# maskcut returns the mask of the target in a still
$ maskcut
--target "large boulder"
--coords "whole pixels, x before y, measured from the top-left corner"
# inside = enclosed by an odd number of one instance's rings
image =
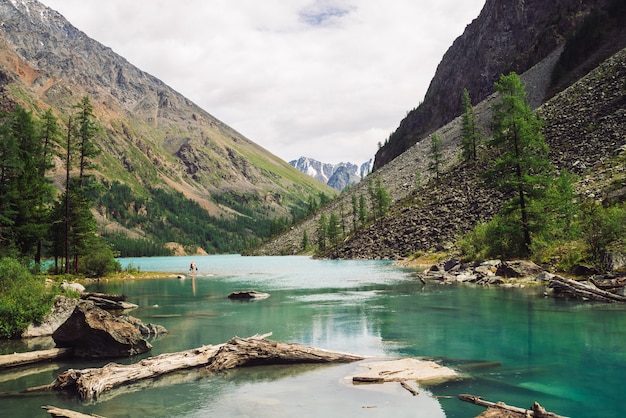
[[[497,267],[496,274],[498,276],[509,278],[534,277],[544,271],[541,267],[531,261],[523,260],[516,260],[510,261],[503,262]]]
[[[149,351],[152,347],[141,335],[139,331],[134,326],[87,301],[82,301],[77,305],[72,314],[52,335],[57,347],[70,347],[74,349],[74,355],[78,357],[93,358],[120,357],[128,357]]]
[[[31,338],[36,337],[51,336],[55,330],[69,318],[80,300],[59,295],[56,298],[50,313],[38,324],[30,324],[28,328],[22,333],[22,338]]]

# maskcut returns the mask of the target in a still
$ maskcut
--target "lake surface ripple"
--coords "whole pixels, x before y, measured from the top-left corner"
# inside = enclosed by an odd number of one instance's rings
[[[536,401],[552,412],[573,417],[626,417],[626,403],[622,402],[626,377],[626,306],[556,300],[542,297],[542,289],[491,288],[421,284],[412,270],[377,261],[343,261],[315,260],[305,257],[249,257],[225,256],[137,258],[120,260],[124,266],[131,265],[145,271],[171,271],[172,278],[102,282],[90,285],[88,290],[124,294],[140,308],[130,313],[146,322],[163,324],[170,332],[153,340],[151,356],[205,345],[223,343],[235,335],[243,337],[272,331],[272,340],[299,343],[327,349],[379,357],[415,356],[432,358],[463,373],[464,379],[419,389],[421,394],[415,398],[398,384],[352,386],[347,378],[357,365],[255,367],[214,374],[198,370],[177,373],[149,383],[114,390],[94,402],[84,403],[73,397],[58,394],[28,395],[14,393],[29,387],[50,383],[56,375],[70,368],[100,367],[109,361],[49,363],[0,373],[0,404],[3,416],[22,417],[49,416],[40,407],[48,404],[107,417],[283,417],[356,416],[389,417],[475,417],[485,409],[457,400],[458,393],[468,393],[526,408]],[[46,341],[0,342],[1,354],[34,349],[50,343]],[[247,302],[228,300],[228,293],[243,290],[255,290],[272,294],[268,299]],[[194,260],[198,268],[192,277],[188,266]],[[138,361],[140,357],[116,361],[123,364]]]

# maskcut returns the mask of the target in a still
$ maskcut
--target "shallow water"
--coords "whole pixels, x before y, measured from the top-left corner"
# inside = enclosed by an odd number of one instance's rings
[[[76,399],[54,394],[0,396],[1,415],[19,417],[48,416],[39,406],[49,404],[108,417],[295,416],[316,416],[474,417],[485,409],[456,400],[457,393],[472,393],[488,399],[528,408],[536,400],[549,410],[566,416],[626,417],[622,396],[626,364],[626,306],[559,301],[542,297],[540,290],[424,285],[409,271],[384,262],[311,260],[305,257],[264,257],[210,256],[123,259],[123,265],[130,263],[144,271],[171,271],[173,278],[93,284],[88,290],[127,294],[128,300],[141,306],[131,314],[145,321],[164,325],[170,333],[153,341],[152,355],[225,342],[234,335],[245,336],[272,331],[271,339],[372,356],[427,356],[464,373],[464,379],[421,389],[416,398],[396,384],[352,386],[346,379],[357,365],[258,367],[211,375],[201,370],[178,373],[150,383],[111,391],[96,402],[85,404]],[[56,363],[39,366],[37,374],[17,376],[33,368],[0,373],[0,392],[16,392],[28,387],[50,383],[57,374],[69,368],[96,367],[107,361],[84,363]],[[272,294],[268,299],[253,301],[232,301],[226,297],[230,292],[251,289]],[[0,344],[2,353],[25,350],[23,343],[7,342]],[[192,279],[188,267],[192,258],[199,267]]]

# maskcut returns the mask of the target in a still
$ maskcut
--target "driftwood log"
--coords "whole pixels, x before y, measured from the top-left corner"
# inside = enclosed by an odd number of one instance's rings
[[[550,287],[553,288],[556,293],[565,293],[575,297],[579,297],[591,300],[594,300],[611,303],[619,302],[626,303],[626,297],[612,293],[611,292],[596,288],[595,286],[589,285],[573,280],[558,276],[554,276],[550,281]]]
[[[122,294],[121,295],[109,294],[97,292],[83,292],[80,297],[84,300],[94,297],[104,299],[111,301],[125,301],[127,300],[127,296]]]
[[[89,415],[70,410],[58,408],[54,406],[42,406],[42,409],[45,409],[52,417],[59,418],[104,418],[98,415]]]
[[[44,361],[57,359],[71,356],[72,352],[72,348],[54,348],[52,349],[35,351],[31,352],[9,354],[5,355],[0,355],[0,369],[5,369]]]
[[[343,363],[361,360],[364,357],[329,351],[296,344],[288,344],[265,340],[270,334],[245,338],[235,337],[227,342],[219,345],[202,347],[175,353],[164,354],[142,360],[135,364],[125,365],[110,363],[101,368],[83,369],[70,369],[58,376],[55,381],[48,385],[27,389],[27,391],[54,390],[71,391],[77,393],[82,400],[95,400],[103,393],[117,387],[147,379],[153,379],[176,371],[193,368],[205,367],[210,371],[217,371],[246,366],[276,364],[315,363]]]
[[[565,418],[561,416],[547,411],[540,405],[536,401],[530,409],[526,409],[508,405],[502,402],[492,402],[484,400],[479,396],[467,394],[459,394],[458,396],[460,400],[482,406],[489,408],[489,409],[485,414],[481,414],[480,417],[500,417],[504,416],[511,417],[516,416],[523,417],[546,418]],[[504,415],[503,410],[509,413],[508,415]],[[489,413],[491,409],[493,413]]]

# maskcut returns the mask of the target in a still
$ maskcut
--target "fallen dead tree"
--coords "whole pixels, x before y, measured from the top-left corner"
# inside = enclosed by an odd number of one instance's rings
[[[594,300],[611,303],[619,302],[626,303],[626,297],[600,289],[592,285],[588,285],[577,281],[558,276],[554,276],[550,281],[549,287],[553,289],[555,296],[578,297],[590,300]]]
[[[58,408],[54,406],[42,406],[42,409],[45,409],[52,417],[59,418],[104,418],[98,415],[89,415],[70,410]]]
[[[296,344],[288,344],[265,340],[272,333],[245,338],[235,337],[227,342],[219,345],[202,347],[175,353],[164,354],[142,360],[135,364],[125,365],[110,363],[101,368],[81,369],[70,369],[58,376],[51,384],[28,389],[27,392],[46,390],[71,391],[77,393],[82,400],[95,400],[103,393],[117,387],[147,379],[153,379],[172,372],[192,368],[205,367],[212,372],[246,366],[278,364],[313,363],[342,363],[362,360],[364,357],[329,351]]]
[[[489,408],[484,414],[478,416],[482,418],[488,418],[492,417],[497,418],[505,416],[508,417],[521,417],[548,418],[564,418],[561,416],[547,411],[535,401],[530,409],[526,409],[508,405],[502,402],[492,402],[484,400],[479,396],[467,394],[459,394],[458,396],[460,400],[482,406]],[[510,413],[505,415],[503,411]]]
[[[0,369],[5,369],[39,362],[63,358],[71,356],[72,352],[72,348],[54,348],[52,349],[35,351],[31,352],[7,354],[8,355],[0,355]]]

